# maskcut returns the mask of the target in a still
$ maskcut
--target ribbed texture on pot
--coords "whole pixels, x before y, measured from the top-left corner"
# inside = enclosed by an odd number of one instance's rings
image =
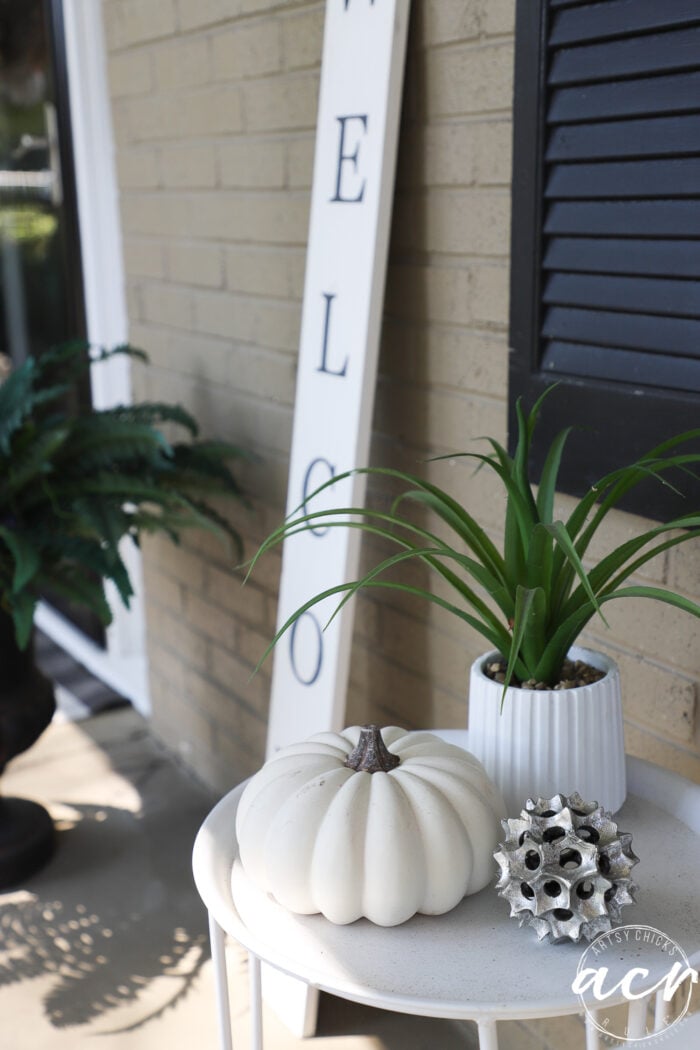
[[[471,667],[469,702],[469,748],[481,761],[502,792],[510,816],[518,816],[527,798],[549,798],[558,793],[569,795],[577,791],[586,801],[596,801],[606,809],[615,812],[622,806],[626,796],[625,756],[619,670],[614,661],[600,653],[576,647],[570,653],[571,659],[581,659],[608,672],[598,683],[568,690],[544,691],[508,688],[501,712],[502,686],[488,678],[481,669],[484,665],[497,657],[496,653],[480,657]]]

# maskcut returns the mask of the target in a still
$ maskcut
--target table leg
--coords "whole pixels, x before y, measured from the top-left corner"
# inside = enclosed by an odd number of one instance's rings
[[[479,1050],[498,1050],[498,1045],[497,1022],[494,1020],[477,1021],[479,1044]]]
[[[663,998],[663,991],[661,988],[656,994],[655,1000],[654,1023],[654,1032],[658,1033],[665,1030],[667,1025],[669,1010],[669,1003]]]
[[[646,1020],[648,1003],[648,999],[633,1000],[629,1003],[627,1019],[627,1025],[626,1034],[628,1039],[633,1040],[643,1039],[647,1035],[646,1024]]]
[[[586,1012],[585,1021],[586,1043],[586,1050],[600,1050],[601,1045],[600,1036],[600,1031],[593,1022],[591,1016]]]
[[[223,930],[218,924],[211,913],[209,913],[209,926],[214,974],[220,1050],[233,1050],[231,1032],[230,1006],[225,949],[225,934]]]
[[[262,1000],[261,977],[261,963],[258,957],[248,952],[250,1002],[250,1042],[251,1050],[262,1050]]]

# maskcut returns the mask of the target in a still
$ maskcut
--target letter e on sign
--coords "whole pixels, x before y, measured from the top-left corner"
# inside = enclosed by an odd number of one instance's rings
[[[340,126],[340,141],[339,145],[335,195],[330,198],[331,202],[358,203],[364,199],[365,180],[360,178],[358,174],[358,158],[362,136],[367,133],[368,121],[368,114],[358,114],[335,117]],[[356,184],[352,189],[346,185],[353,180]],[[348,145],[348,139],[352,139],[352,145]],[[360,130],[354,125],[360,124]],[[350,172],[345,171],[350,167]]]

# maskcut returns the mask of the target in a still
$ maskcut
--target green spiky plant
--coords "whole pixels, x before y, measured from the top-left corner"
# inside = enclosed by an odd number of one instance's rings
[[[550,446],[536,492],[528,472],[531,443],[541,405],[551,386],[527,415],[517,403],[518,439],[513,457],[496,441],[488,437],[491,452],[462,454],[495,473],[504,487],[507,503],[503,552],[497,548],[471,514],[445,491],[409,473],[383,468],[362,468],[336,476],[314,492],[310,499],[352,474],[368,474],[375,478],[396,480],[409,487],[397,497],[388,511],[349,507],[292,514],[261,546],[252,562],[291,535],[320,527],[355,528],[392,543],[399,551],[382,560],[357,581],[338,585],[314,596],[291,615],[265,651],[261,664],[279,639],[304,612],[330,596],[342,596],[331,620],[352,596],[362,589],[385,588],[412,594],[444,608],[475,629],[506,660],[505,687],[532,680],[553,685],[558,682],[567,653],[589,621],[611,599],[650,597],[700,617],[700,606],[681,595],[653,586],[625,585],[626,581],[656,555],[700,535],[700,512],[690,513],[654,527],[618,546],[590,568],[584,567],[591,542],[610,512],[634,486],[651,476],[668,485],[663,475],[673,468],[687,472],[700,461],[700,453],[679,451],[682,446],[700,437],[700,430],[687,431],[654,448],[636,462],[607,474],[582,497],[566,521],[554,519],[554,501],[559,470],[570,427],[558,433]],[[453,590],[454,600],[448,600],[428,590],[385,577],[388,572],[410,560],[418,560],[440,576]],[[449,529],[450,541],[414,523],[404,507],[412,502],[428,507]]]
[[[164,532],[177,542],[182,529],[201,526],[231,538],[240,553],[241,541],[236,529],[205,500],[224,495],[243,500],[243,494],[226,461],[244,454],[240,448],[223,442],[195,440],[199,429],[193,417],[179,405],[145,403],[84,412],[68,410],[67,403],[92,364],[121,353],[145,361],[143,352],[127,346],[91,354],[84,343],[74,342],[57,347],[38,358],[29,357],[0,384],[0,607],[13,618],[17,644],[24,649],[29,642],[36,604],[45,590],[91,609],[105,625],[112,619],[103,590],[103,580],[112,580],[127,607],[134,590],[120,552],[121,538],[130,537],[137,545],[143,533]],[[159,429],[160,423],[186,431],[190,440],[170,442]]]

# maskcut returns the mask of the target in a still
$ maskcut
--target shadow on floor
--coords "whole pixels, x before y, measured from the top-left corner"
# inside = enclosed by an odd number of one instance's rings
[[[192,880],[190,859],[193,839],[212,802],[148,736],[143,721],[128,707],[85,722],[52,725],[36,745],[12,764],[2,784],[8,793],[35,797],[47,805],[56,825],[57,852],[46,868],[14,892],[0,893],[0,995],[12,985],[24,995],[35,977],[45,1018],[53,1030],[85,1025],[115,1013],[114,1031],[135,1029],[175,1008],[190,993],[209,955],[206,915]],[[133,1010],[117,1009],[132,1004]]]
[[[198,907],[193,908],[189,880],[168,847],[167,836],[140,816],[113,807],[80,805],[51,808],[61,810],[57,853],[45,877],[37,881],[35,893],[9,894],[0,911],[0,986],[46,974],[55,976],[43,1006],[53,1027],[81,1025],[126,1003],[135,1001],[155,978],[163,975],[172,978],[172,997],[154,1013],[146,1013],[139,1023],[145,1023],[163,1010],[171,1008],[189,991],[209,953],[204,918]],[[46,892],[41,892],[40,882],[46,883]]]

